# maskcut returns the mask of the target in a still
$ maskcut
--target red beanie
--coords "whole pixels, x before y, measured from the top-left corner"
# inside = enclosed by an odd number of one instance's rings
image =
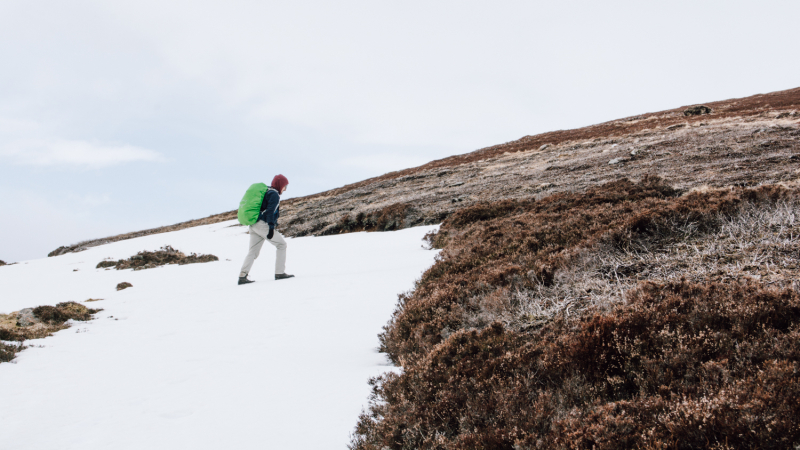
[[[271,185],[272,188],[276,189],[279,193],[282,192],[283,188],[287,186],[289,183],[288,179],[284,176],[281,174],[277,174],[273,179]]]

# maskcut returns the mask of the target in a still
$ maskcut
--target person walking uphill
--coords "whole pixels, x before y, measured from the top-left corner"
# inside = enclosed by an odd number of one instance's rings
[[[270,187],[264,195],[257,222],[249,227],[250,240],[248,253],[245,259],[239,275],[238,285],[254,282],[247,278],[254,261],[259,255],[261,248],[266,240],[276,247],[275,279],[279,280],[294,277],[294,275],[285,274],[285,265],[287,244],[282,235],[276,230],[279,213],[280,196],[286,189],[289,183],[286,177],[279,174],[274,177]]]

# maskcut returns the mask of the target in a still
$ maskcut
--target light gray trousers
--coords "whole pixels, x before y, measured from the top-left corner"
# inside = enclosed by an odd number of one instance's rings
[[[245,259],[239,277],[245,277],[250,271],[255,259],[259,256],[260,251],[265,241],[269,242],[277,248],[276,257],[275,274],[281,274],[285,273],[285,266],[287,245],[282,235],[276,229],[272,239],[267,239],[269,228],[268,224],[262,221],[258,221],[257,223],[249,227],[250,240],[248,253]]]

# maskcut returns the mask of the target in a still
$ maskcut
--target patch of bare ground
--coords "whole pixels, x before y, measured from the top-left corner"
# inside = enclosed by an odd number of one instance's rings
[[[200,255],[193,253],[188,255],[167,245],[156,251],[142,251],[135,255],[125,260],[111,261],[102,261],[97,264],[96,268],[114,268],[118,270],[130,269],[137,270],[141,270],[153,268],[170,264],[175,264],[182,265],[218,261],[218,257],[214,255]]]
[[[786,182],[797,179],[800,168],[800,88],[768,94],[704,104],[712,110],[709,114],[685,116],[686,107],[627,118],[573,130],[564,130],[524,137],[515,141],[436,161],[414,168],[392,173],[310,196],[284,200],[281,205],[281,231],[288,236],[320,235],[365,230],[376,231],[437,223],[463,207],[490,200],[537,198],[560,192],[584,192],[591,187],[623,178],[640,179],[649,175],[659,176],[678,189],[687,189],[704,185],[713,187],[746,186]],[[85,242],[57,249],[52,256],[114,241],[235,219],[236,210],[205,218],[165,227]]]
[[[83,321],[91,320],[93,315],[103,309],[91,309],[76,302],[63,302],[53,306],[46,305],[33,308],[28,308],[8,314],[0,314],[0,363],[12,361],[16,354],[26,348],[24,342],[30,339],[39,339],[49,336],[53,333],[69,327],[68,320]]]
[[[800,443],[800,305],[798,253],[800,194],[795,188],[773,185],[754,188],[702,189],[686,193],[664,184],[662,179],[647,178],[638,183],[623,180],[598,186],[583,193],[561,193],[537,200],[507,200],[477,204],[453,213],[428,240],[432,246],[443,249],[436,263],[421,277],[414,290],[401,296],[399,305],[381,337],[383,351],[404,370],[374,378],[370,407],[362,414],[351,443],[352,449],[623,448],[793,448]]]

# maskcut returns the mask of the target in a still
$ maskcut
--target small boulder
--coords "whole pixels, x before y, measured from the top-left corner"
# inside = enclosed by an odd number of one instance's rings
[[[131,283],[127,282],[121,282],[116,286],[116,290],[119,291],[133,286]]]
[[[546,149],[551,145],[549,144],[543,144],[543,145],[539,147],[539,151],[542,151]]]
[[[608,164],[611,165],[615,165],[623,162],[626,161],[624,158],[615,158],[611,160],[610,160]]]
[[[712,109],[704,105],[698,105],[689,108],[684,111],[684,116],[694,116],[706,114],[710,114],[712,111]]]
[[[34,315],[33,308],[26,308],[21,310],[17,314],[17,326],[22,327],[27,327],[42,322]]]

